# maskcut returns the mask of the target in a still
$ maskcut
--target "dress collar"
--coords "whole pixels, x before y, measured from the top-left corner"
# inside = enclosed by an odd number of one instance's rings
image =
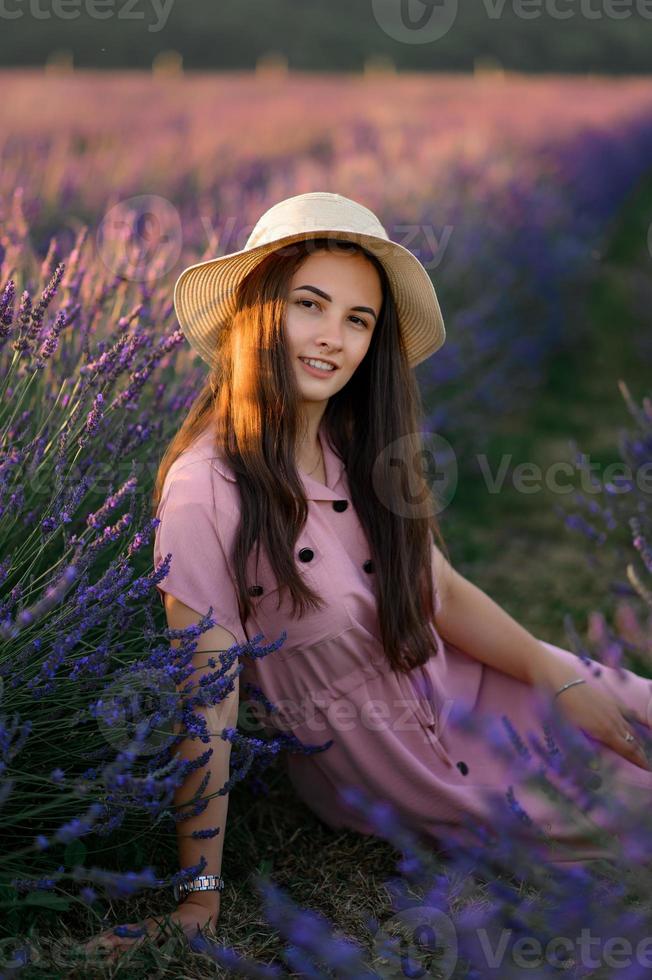
[[[324,421],[322,420],[318,432],[318,437],[322,448],[326,478],[326,486],[314,477],[298,472],[304,486],[306,498],[316,500],[339,500],[349,494],[343,483],[344,461],[337,455],[328,438]]]
[[[326,486],[315,478],[299,471],[299,477],[302,482],[306,498],[312,500],[340,500],[348,496],[348,490],[344,481],[345,470],[344,462],[335,451],[328,438],[324,421],[322,420],[318,432],[318,437],[322,448],[326,478]],[[225,459],[218,455],[213,454],[212,459],[213,465],[224,478],[231,482],[236,482],[236,477]]]

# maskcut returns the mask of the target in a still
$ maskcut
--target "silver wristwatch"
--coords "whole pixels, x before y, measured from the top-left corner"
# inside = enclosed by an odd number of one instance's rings
[[[189,881],[176,882],[173,887],[174,899],[178,902],[192,892],[201,891],[211,891],[216,890],[221,892],[224,888],[224,880],[221,875],[201,875]]]

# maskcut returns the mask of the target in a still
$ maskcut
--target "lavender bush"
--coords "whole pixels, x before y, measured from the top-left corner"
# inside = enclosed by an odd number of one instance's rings
[[[2,818],[13,845],[1,848],[0,877],[3,928],[12,933],[39,917],[39,910],[64,911],[80,903],[99,913],[105,897],[123,897],[172,883],[182,872],[161,876],[154,867],[108,869],[97,865],[122,831],[126,838],[161,824],[161,833],[206,805],[200,790],[191,807],[175,811],[172,795],[193,766],[204,767],[213,750],[192,763],[173,755],[180,725],[206,743],[210,738],[196,706],[218,703],[233,689],[230,675],[239,647],[213,660],[197,694],[179,697],[176,689],[190,673],[197,637],[216,622],[208,617],[187,631],[160,630],[155,621],[156,587],[169,569],[171,555],[156,570],[149,569],[154,522],[148,515],[151,474],[141,462],[151,429],[139,402],[146,381],[156,389],[149,410],[173,418],[181,398],[155,379],[183,338],[177,331],[156,340],[141,303],[96,342],[89,338],[89,325],[95,313],[114,300],[118,282],[90,297],[84,316],[79,298],[87,282],[73,255],[67,267],[60,262],[36,299],[10,279],[0,294],[2,376],[0,490],[2,541],[0,625],[2,717]],[[261,772],[282,749],[300,746],[288,733],[263,741],[228,728],[223,735],[232,742],[232,774],[224,793],[249,773]],[[253,641],[248,656],[266,656],[274,647],[257,647]],[[118,475],[126,460],[130,469],[126,481]]]
[[[614,476],[601,479],[587,467],[587,454],[581,452],[573,439],[570,444],[578,470],[583,473],[589,491],[572,493],[568,509],[556,506],[555,511],[564,521],[567,528],[582,541],[582,552],[592,572],[608,582],[614,625],[609,625],[607,615],[597,611],[591,616],[587,638],[599,659],[612,666],[620,666],[626,658],[639,672],[649,676],[652,665],[652,586],[648,578],[652,572],[652,507],[652,399],[645,395],[640,406],[636,405],[625,382],[622,378],[617,384],[635,427],[620,431],[619,457],[613,464]],[[569,616],[567,625],[576,651],[586,651]],[[614,569],[622,569],[621,577],[613,578]]]

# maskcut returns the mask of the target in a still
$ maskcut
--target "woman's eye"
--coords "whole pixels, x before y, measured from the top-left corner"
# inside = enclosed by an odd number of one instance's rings
[[[317,306],[318,305],[315,301],[306,299],[299,299],[296,304],[303,304],[307,303],[308,304]],[[366,329],[367,325],[366,322],[359,317],[352,315],[351,319],[355,320]]]

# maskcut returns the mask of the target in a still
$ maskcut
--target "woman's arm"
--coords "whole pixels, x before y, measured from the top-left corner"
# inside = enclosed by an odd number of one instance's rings
[[[473,657],[524,682],[553,691],[567,681],[579,676],[577,672],[559,661],[550,651],[484,592],[453,569],[439,549],[434,546],[437,583],[441,591],[442,605],[437,617],[437,629],[441,636]]]
[[[181,757],[191,760],[213,748],[213,754],[206,765],[191,772],[183,783],[175,792],[174,801],[179,806],[190,801],[210,769],[210,776],[202,795],[209,796],[222,788],[229,778],[231,744],[218,736],[225,727],[235,727],[237,723],[239,695],[239,678],[235,677],[233,691],[219,704],[193,709],[207,718],[207,730],[214,736],[208,744],[197,739],[186,738],[174,749]],[[200,864],[202,853],[208,862],[202,873],[220,875],[229,798],[228,794],[212,797],[201,814],[193,816],[176,824],[180,868]],[[230,632],[218,625],[200,635],[192,660],[197,673],[184,681],[180,687],[186,687],[192,678],[193,687],[206,670],[209,656],[217,657],[216,651],[227,650],[237,642]],[[183,629],[198,622],[201,615],[166,592],[165,609],[169,626],[174,629]],[[220,893],[216,891],[192,892],[181,903],[198,903],[210,910],[216,921],[219,915]],[[220,833],[211,839],[195,839],[190,836],[192,831],[220,827]],[[175,640],[171,643],[177,647],[180,642]]]
[[[481,590],[453,570],[441,553],[437,552],[435,558],[442,596],[442,607],[436,618],[437,629],[441,636],[479,660],[516,678],[552,694],[567,681],[583,674],[559,659]],[[649,728],[649,718],[602,691],[582,685],[573,687],[562,699],[562,713],[589,736],[605,744],[622,756],[648,772],[652,771],[641,744],[636,739],[627,741],[625,735],[634,735],[632,724],[636,721]]]
[[[191,800],[208,768],[211,774],[202,795],[208,796],[220,790],[229,778],[230,744],[217,736],[224,727],[236,727],[239,693],[239,678],[235,678],[233,692],[217,705],[194,709],[196,713],[203,713],[207,720],[207,727],[212,736],[209,745],[198,740],[185,739],[174,749],[182,758],[193,759],[213,747],[213,753],[207,765],[190,773],[174,794],[175,805],[181,805]],[[177,833],[180,867],[185,868],[199,864],[203,854],[207,862],[203,873],[220,875],[228,802],[227,795],[212,796],[203,812],[177,824]],[[195,937],[198,927],[216,926],[220,909],[220,893],[216,891],[191,893],[177,905],[170,919],[181,926],[188,937]],[[143,923],[129,923],[130,927],[136,926],[141,932],[140,937],[125,937],[111,929],[105,930],[82,945],[85,953],[95,953],[103,949],[111,962],[124,951],[143,941],[145,933],[157,941],[162,937],[160,916],[148,916]],[[217,625],[201,635],[192,659],[199,678],[206,666],[209,651],[229,650],[237,641],[230,632]],[[199,622],[201,615],[166,592],[164,601],[168,625],[173,629],[184,629]],[[214,838],[197,840],[189,836],[192,831],[220,827],[220,833]],[[177,689],[187,686],[190,679],[186,679]],[[180,640],[171,640],[173,646],[179,646]],[[179,734],[181,724],[177,724],[174,734]]]

